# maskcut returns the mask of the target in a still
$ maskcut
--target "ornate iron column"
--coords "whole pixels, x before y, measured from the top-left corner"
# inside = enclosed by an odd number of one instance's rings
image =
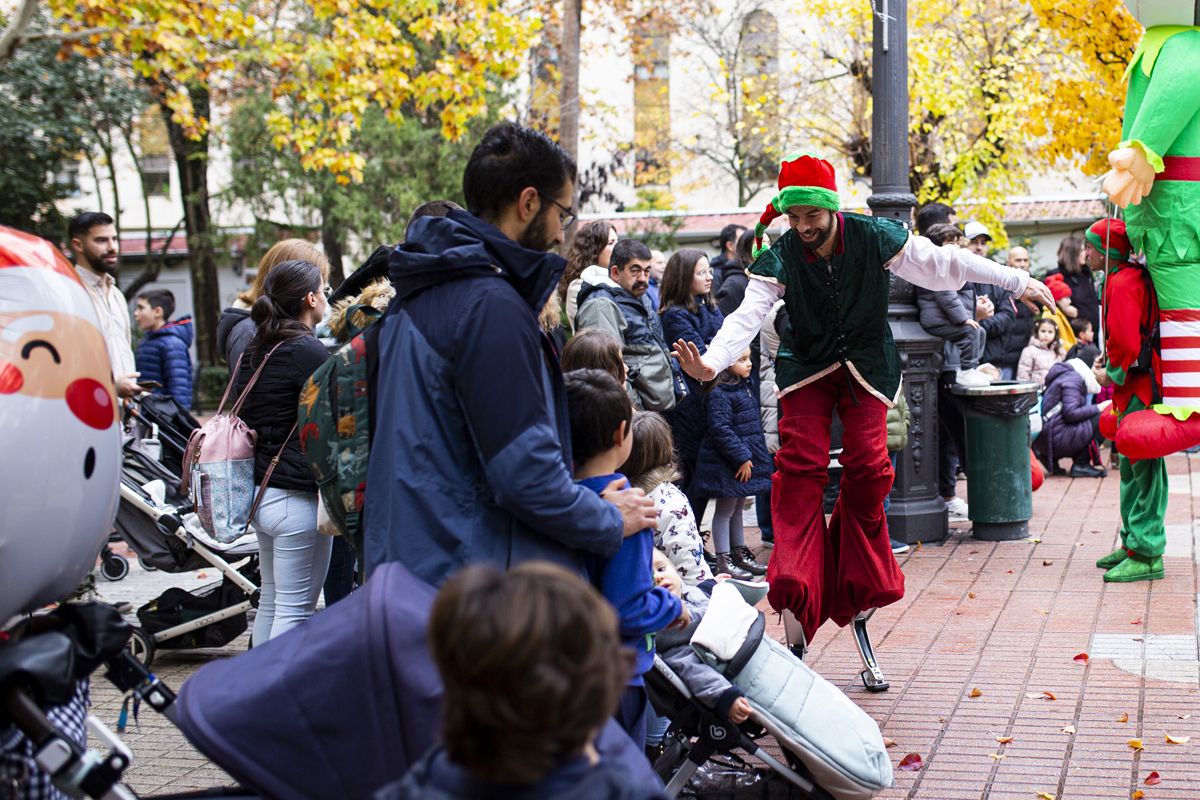
[[[948,535],[947,512],[937,490],[938,467],[937,380],[941,365],[941,340],[925,332],[918,323],[912,284],[893,276],[889,307],[889,323],[901,357],[904,378],[903,387],[912,417],[907,448],[899,453],[888,521],[892,537],[909,543],[940,541]],[[916,200],[909,183],[907,56],[907,0],[871,0],[875,12],[873,30],[872,88],[873,105],[871,173],[874,193],[867,201],[874,215],[896,218],[910,225]]]

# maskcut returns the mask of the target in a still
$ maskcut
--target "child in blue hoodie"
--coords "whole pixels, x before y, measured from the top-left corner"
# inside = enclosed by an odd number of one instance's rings
[[[589,555],[587,565],[590,579],[617,612],[620,635],[624,643],[635,650],[636,664],[633,677],[622,696],[616,719],[640,748],[645,746],[647,699],[642,676],[652,668],[655,651],[654,637],[656,633],[670,627],[685,627],[690,617],[679,599],[663,588],[656,587],[652,578],[653,532],[648,528],[625,539],[619,551],[610,560]],[[615,480],[625,478],[615,470],[629,458],[632,447],[631,422],[633,410],[627,393],[609,373],[593,369],[581,369],[565,374],[575,479],[580,484],[599,493]]]
[[[192,408],[192,386],[193,370],[189,350],[193,337],[192,317],[184,317],[173,322],[168,321],[175,310],[175,298],[169,290],[155,289],[143,292],[137,296],[133,317],[144,335],[135,355],[139,381],[160,384],[153,389],[154,394],[165,394],[171,396],[185,409]]]

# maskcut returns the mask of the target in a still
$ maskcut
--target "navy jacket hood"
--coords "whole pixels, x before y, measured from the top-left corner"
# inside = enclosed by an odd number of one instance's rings
[[[191,316],[186,316],[165,325],[156,331],[146,331],[144,335],[148,339],[152,339],[165,336],[171,336],[179,338],[183,343],[185,347],[190,347],[194,337],[194,328]]]
[[[535,312],[539,312],[566,269],[566,261],[556,254],[528,249],[510,239],[494,226],[464,211],[452,211],[445,217],[424,217],[413,223],[406,242],[396,247],[390,258],[390,279],[400,301],[429,286],[471,277],[499,273],[510,283]]]

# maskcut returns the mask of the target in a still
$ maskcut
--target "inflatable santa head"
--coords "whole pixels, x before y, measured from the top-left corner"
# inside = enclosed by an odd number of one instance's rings
[[[114,521],[118,501],[121,449],[117,403],[106,346],[91,301],[73,268],[48,241],[0,226],[0,506],[5,510],[0,521],[0,626],[12,616],[66,597],[92,569]]]

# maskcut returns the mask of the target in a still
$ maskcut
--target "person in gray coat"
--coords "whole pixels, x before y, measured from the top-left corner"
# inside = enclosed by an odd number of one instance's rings
[[[613,247],[608,270],[593,265],[583,271],[574,330],[599,329],[611,333],[622,345],[623,356],[628,373],[627,388],[636,409],[666,412],[673,410],[682,392],[682,384],[675,374],[675,367],[666,345],[658,313],[651,308],[645,296],[649,283],[651,254],[647,245],[635,240],[623,239]]]
[[[990,384],[990,379],[978,371],[986,340],[986,333],[975,319],[976,301],[974,284],[968,283],[957,291],[931,291],[917,287],[916,294],[920,326],[929,333],[947,341],[945,369],[956,369],[956,382],[969,386],[981,386]],[[926,236],[940,246],[954,246],[961,233],[951,224],[932,225]]]

